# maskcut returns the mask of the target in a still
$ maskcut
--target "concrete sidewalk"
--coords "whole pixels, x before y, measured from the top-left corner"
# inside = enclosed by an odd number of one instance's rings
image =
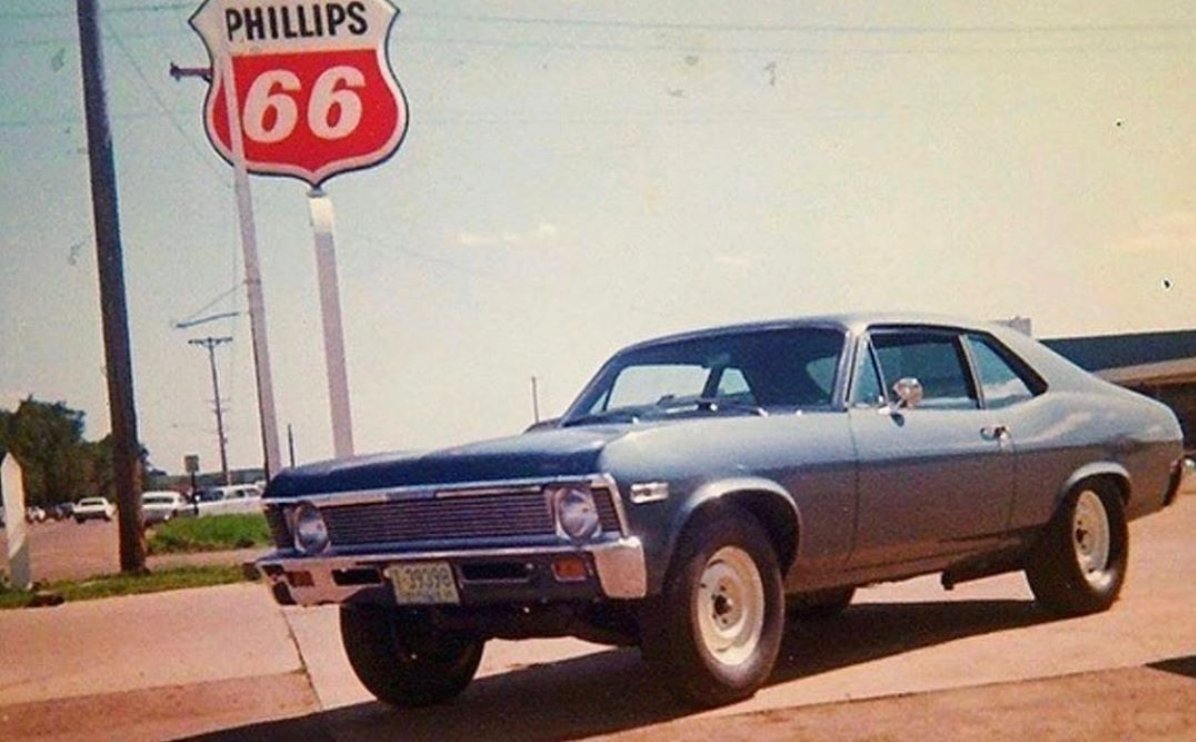
[[[137,729],[142,721],[166,722],[159,735],[146,729],[135,737],[173,737],[261,719],[259,710],[246,708],[244,714],[206,720],[202,709],[235,709],[235,705],[219,698],[230,687],[244,686],[244,699],[260,705],[255,697],[264,678],[287,678],[279,686],[294,686],[278,704],[280,714],[308,713],[317,709],[285,618],[260,585],[240,584],[226,586],[72,603],[50,608],[1,611],[0,619],[0,739],[27,736],[104,736],[107,729],[119,737]]]

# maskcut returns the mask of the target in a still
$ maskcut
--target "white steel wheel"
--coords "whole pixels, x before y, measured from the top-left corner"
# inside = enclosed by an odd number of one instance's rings
[[[769,678],[778,655],[784,627],[784,591],[775,548],[757,517],[726,502],[710,504],[694,515],[683,532],[660,595],[643,602],[638,616],[641,646],[656,679],[671,689],[683,702],[702,707],[716,706],[748,698]]]
[[[765,621],[765,595],[763,582],[753,559],[746,551],[736,546],[724,546],[713,554],[706,563],[702,571],[694,604],[695,618],[701,640],[710,657],[721,664],[729,666],[738,665],[753,657],[759,644]]]
[[[1108,516],[1101,498],[1091,490],[1083,490],[1077,499],[1073,515],[1072,531],[1074,553],[1081,573],[1086,581],[1095,589],[1105,589],[1114,578],[1108,569],[1111,550],[1111,531]]]
[[[1083,483],[1065,498],[1055,516],[1042,530],[1035,545],[1026,556],[1025,574],[1036,600],[1043,608],[1058,615],[1079,615],[1106,610],[1116,601],[1125,578],[1128,559],[1129,537],[1123,504],[1119,490],[1106,481],[1096,480]]]

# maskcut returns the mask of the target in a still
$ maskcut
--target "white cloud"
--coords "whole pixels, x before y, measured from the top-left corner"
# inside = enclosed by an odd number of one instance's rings
[[[528,246],[546,244],[555,240],[559,234],[558,228],[553,224],[544,222],[532,229],[525,231],[504,231],[498,234],[489,234],[469,232],[459,232],[457,240],[459,245],[466,247],[484,247],[500,245],[517,246]]]
[[[1116,246],[1119,251],[1138,254],[1147,253],[1190,251],[1196,248],[1196,213],[1181,211],[1145,220],[1139,223],[1137,234],[1123,240]]]

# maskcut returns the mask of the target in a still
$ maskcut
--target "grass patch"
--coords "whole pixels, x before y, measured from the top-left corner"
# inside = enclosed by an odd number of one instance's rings
[[[41,592],[57,594],[68,602],[228,584],[244,581],[245,577],[239,566],[185,566],[151,572],[144,575],[121,574],[96,577],[81,581],[64,581],[38,587]],[[35,592],[15,589],[3,581],[0,585],[0,609],[22,608],[28,606],[35,596]]]
[[[264,514],[230,514],[199,517],[177,518],[155,527],[147,535],[148,554],[192,553],[197,552],[222,551],[234,549],[268,547],[272,542],[270,532]]]

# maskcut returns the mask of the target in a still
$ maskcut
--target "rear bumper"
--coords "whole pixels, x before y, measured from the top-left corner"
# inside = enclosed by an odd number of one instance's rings
[[[594,599],[637,599],[647,594],[647,579],[643,547],[638,538],[630,537],[578,547],[568,546],[387,553],[343,556],[305,557],[281,551],[268,555],[253,563],[257,572],[264,578],[279,604],[304,606],[360,602],[394,604],[397,599],[384,571],[392,565],[426,562],[445,562],[451,566],[462,605]],[[585,576],[558,577],[555,567],[563,561],[580,559],[585,563]]]

